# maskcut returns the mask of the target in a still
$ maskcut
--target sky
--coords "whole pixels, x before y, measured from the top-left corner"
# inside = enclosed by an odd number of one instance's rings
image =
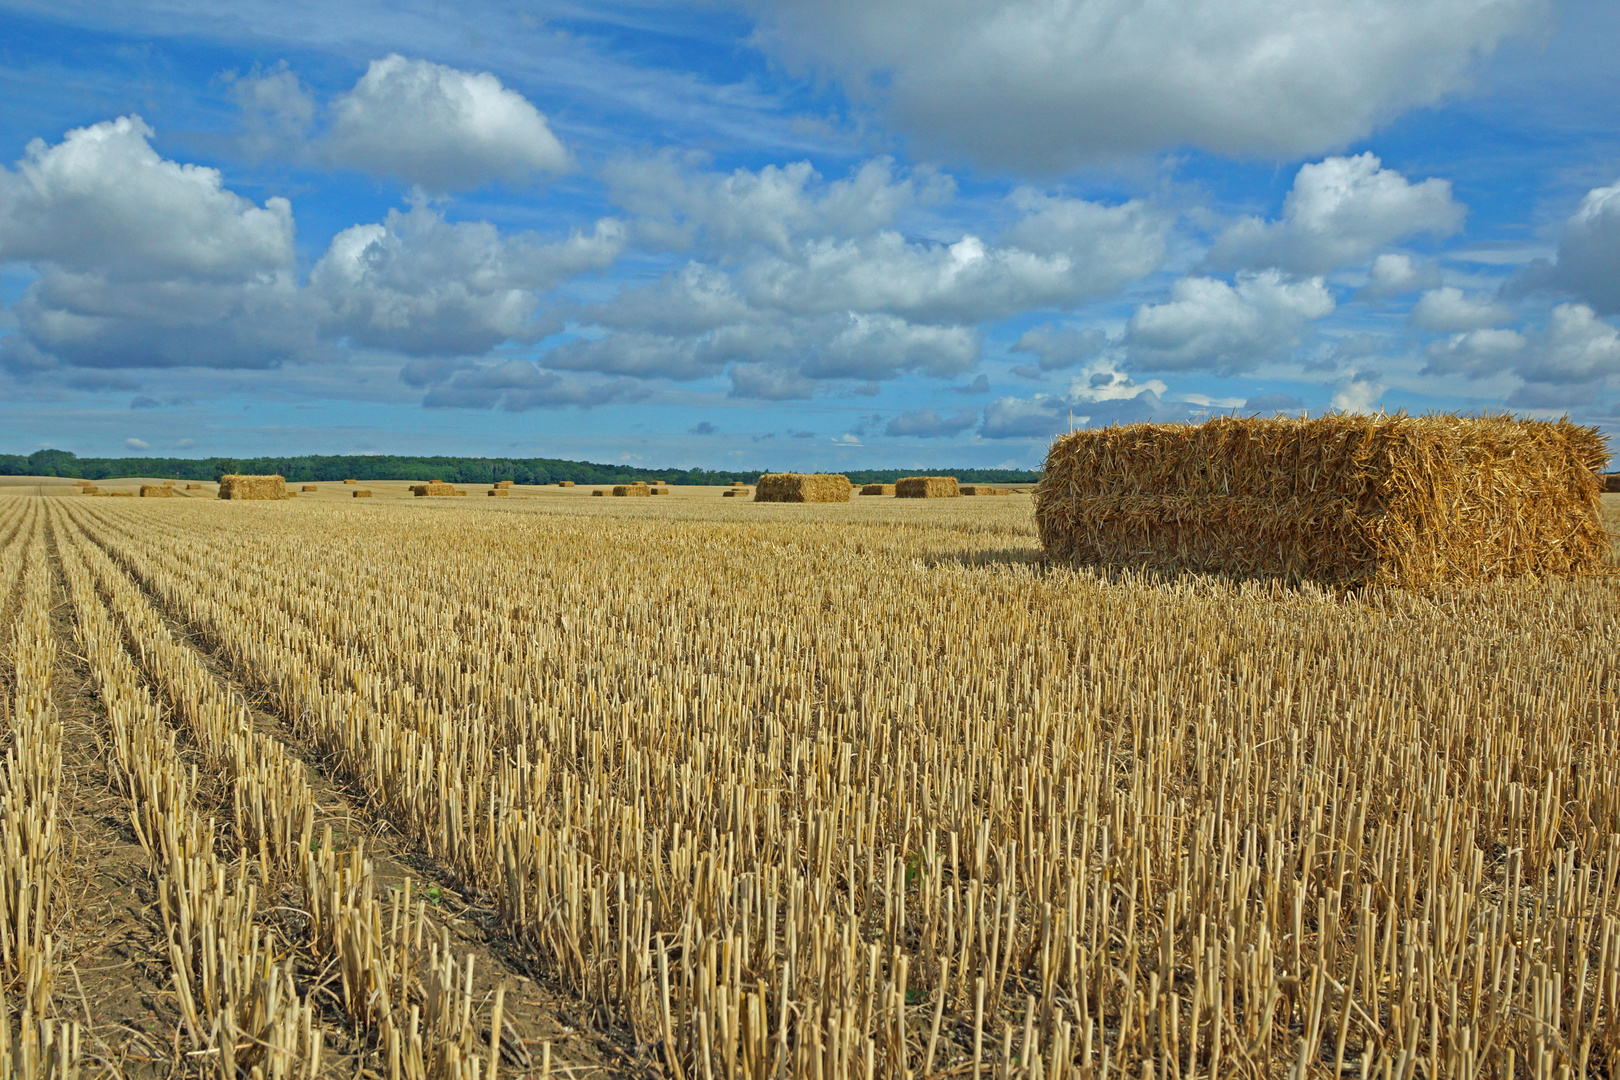
[[[1280,413],[1498,411],[1598,425],[1620,446],[1620,42],[1620,4],[1601,0],[721,0],[700,3],[304,0],[0,0],[0,453],[62,448],[86,456],[400,453],[559,457],[670,467],[813,469],[926,466],[1038,467],[1052,436],[1078,426]]]

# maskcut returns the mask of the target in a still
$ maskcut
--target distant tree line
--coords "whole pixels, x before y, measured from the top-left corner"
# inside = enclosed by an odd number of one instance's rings
[[[700,469],[654,469],[545,458],[422,457],[387,455],[363,455],[193,459],[149,457],[81,458],[70,452],[47,448],[28,455],[0,454],[0,475],[32,475],[97,480],[134,476],[197,481],[216,480],[226,474],[280,474],[290,482],[411,479],[467,484],[489,484],[506,479],[518,484],[548,484],[566,480],[581,484],[615,484],[656,480],[678,485],[711,485],[756,482],[761,471],[719,471]],[[1023,469],[912,469],[858,470],[845,473],[854,484],[889,483],[905,475],[953,475],[963,482],[1021,484],[1039,480],[1039,473]]]

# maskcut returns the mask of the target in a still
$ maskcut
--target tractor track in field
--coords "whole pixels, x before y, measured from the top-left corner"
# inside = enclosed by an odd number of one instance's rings
[[[488,898],[466,889],[459,877],[371,809],[365,793],[332,772],[323,752],[277,714],[265,690],[240,673],[202,631],[178,617],[104,545],[103,550],[151,603],[176,641],[191,649],[215,679],[248,706],[249,721],[256,731],[280,742],[306,767],[306,778],[316,805],[315,834],[330,826],[334,844],[342,851],[363,838],[381,890],[413,884],[413,895],[431,900],[430,918],[448,931],[457,956],[475,955],[474,997],[486,1014],[496,986],[506,981],[502,1076],[538,1076],[547,1043],[553,1075],[574,1077],[611,1076],[662,1077],[655,1047],[637,1044],[627,1031],[596,1026],[589,1010],[547,973],[507,931]],[[360,1057],[359,1046],[346,1047],[351,1062]],[[296,940],[302,930],[288,926],[288,936]]]

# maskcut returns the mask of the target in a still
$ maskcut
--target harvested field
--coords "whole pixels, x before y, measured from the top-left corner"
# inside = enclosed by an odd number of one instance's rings
[[[279,475],[244,475],[228,474],[220,478],[218,498],[224,500],[280,500],[289,497],[284,478]]]
[[[783,473],[762,475],[755,488],[754,502],[820,503],[825,502],[848,502],[851,497],[852,487],[846,476],[839,474],[812,474]]]
[[[1612,1077],[1620,1070],[1620,739],[1614,720],[1620,593],[1612,579],[1573,577],[1359,591],[1050,565],[1023,499],[746,508],[709,497],[628,502],[533,498],[435,511],[409,499],[222,507],[212,500],[109,503],[0,493],[0,710],[12,763],[0,788],[6,910],[27,881],[29,921],[0,920],[10,1046],[79,1025],[79,1075],[448,1078],[541,1076],[548,1048],[553,1076],[1044,1078]],[[1620,525],[1620,495],[1601,508]]]
[[[1221,418],[1200,424],[1130,425],[1078,431],[1055,439],[1036,496],[1036,516],[1047,552],[1056,560],[1175,570],[1187,569],[1355,586],[1376,582],[1412,586],[1513,577],[1608,572],[1611,548],[1601,523],[1595,471],[1609,456],[1596,429],[1499,417],[1362,417],[1339,414],[1310,420]]]

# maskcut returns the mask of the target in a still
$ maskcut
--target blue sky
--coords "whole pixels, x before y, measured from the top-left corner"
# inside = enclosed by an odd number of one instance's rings
[[[1539,0],[764,0],[695,4],[317,3],[0,2],[0,451],[59,447],[83,454],[446,453],[569,457],[681,466],[811,468],[938,464],[1031,467],[1070,424],[1189,419],[1215,411],[1503,409],[1620,429],[1620,78],[1612,61],[1620,4]]]

